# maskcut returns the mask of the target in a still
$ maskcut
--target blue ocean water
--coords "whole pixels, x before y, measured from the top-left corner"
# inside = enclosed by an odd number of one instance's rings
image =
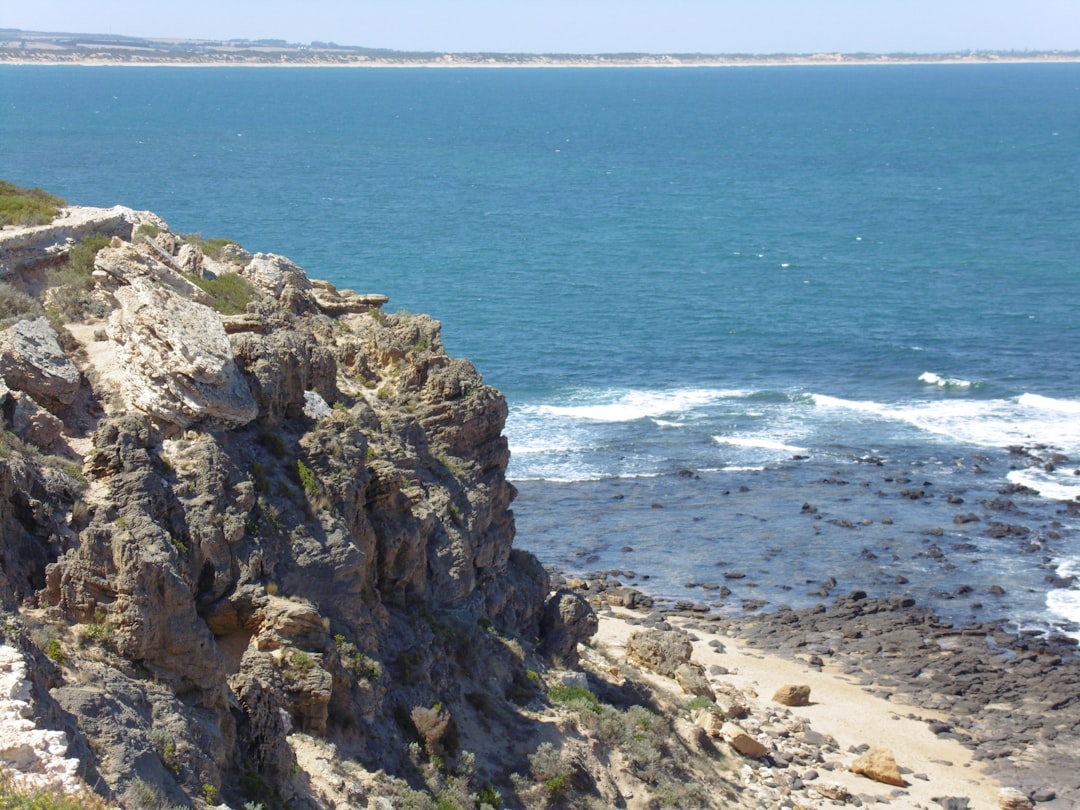
[[[608,570],[662,597],[711,601],[720,609],[815,602],[829,589],[910,593],[956,619],[1006,617],[1022,625],[1079,621],[1080,521],[1070,506],[1080,486],[1080,64],[693,69],[340,69],[0,67],[0,176],[89,205],[121,204],[157,211],[177,230],[234,238],[251,250],[280,253],[341,286],[390,295],[391,307],[428,312],[442,320],[450,353],[469,357],[507,397],[519,543],[568,571]],[[1056,461],[1044,468],[1007,449],[1020,444]],[[734,592],[724,601],[696,585],[723,580]]]

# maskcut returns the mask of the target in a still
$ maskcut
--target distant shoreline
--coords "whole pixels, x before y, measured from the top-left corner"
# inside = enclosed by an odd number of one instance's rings
[[[649,60],[541,60],[516,62],[472,61],[462,59],[412,60],[375,59],[340,62],[316,61],[295,61],[133,60],[81,58],[77,59],[17,59],[0,55],[0,65],[20,66],[75,67],[219,68],[238,67],[263,68],[333,68],[384,69],[407,68],[450,69],[516,69],[693,68],[872,66],[1035,64],[1057,64],[1080,63],[1080,56],[1044,58],[982,59],[847,59],[830,61],[809,58],[776,60],[767,59],[679,61]]]
[[[733,67],[851,65],[1006,64],[1080,63],[1080,51],[1008,52],[981,51],[958,53],[924,54],[817,53],[813,54],[657,54],[635,53],[581,54],[465,53],[408,52],[317,44],[299,45],[279,42],[156,40],[64,34],[44,34],[0,30],[0,65],[194,67],[522,68]]]

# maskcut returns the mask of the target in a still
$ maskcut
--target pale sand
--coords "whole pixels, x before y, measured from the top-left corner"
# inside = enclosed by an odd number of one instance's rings
[[[890,799],[889,808],[941,807],[932,801],[935,797],[969,797],[971,810],[997,810],[1001,785],[983,772],[969,750],[954,740],[934,736],[925,721],[939,716],[913,706],[902,706],[872,694],[835,669],[818,670],[803,663],[752,649],[734,638],[695,629],[687,631],[695,638],[693,660],[707,668],[715,664],[726,668],[731,674],[709,678],[732,685],[753,696],[756,703],[766,704],[779,687],[796,684],[811,686],[810,707],[788,707],[793,716],[807,721],[813,730],[832,737],[839,743],[841,763],[846,766],[857,757],[847,749],[864,744],[891,750],[908,784],[906,795]],[[621,610],[617,614],[601,613],[595,644],[617,660],[623,660],[626,638],[640,628],[624,620],[636,615]],[[820,781],[842,784],[854,794],[888,797],[897,788],[880,784],[840,768],[830,772],[819,768]],[[723,645],[721,653],[707,643],[715,638]],[[687,621],[672,617],[669,621],[674,626],[686,626]]]

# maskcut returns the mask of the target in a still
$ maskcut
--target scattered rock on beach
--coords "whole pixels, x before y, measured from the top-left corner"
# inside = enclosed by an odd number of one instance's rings
[[[740,726],[734,723],[724,723],[721,729],[721,735],[735,751],[746,757],[754,759],[759,759],[768,755],[769,749]]]
[[[851,764],[850,769],[853,773],[859,774],[880,783],[902,787],[907,784],[901,775],[893,754],[889,750],[882,748],[873,748],[859,757]]]
[[[689,637],[685,632],[677,630],[667,630],[649,629],[631,634],[626,643],[626,655],[629,660],[666,677],[674,677],[676,671],[680,666],[690,661],[693,649]]]
[[[1011,787],[1006,787],[1001,790],[999,798],[999,806],[1000,810],[1033,810],[1034,804],[1028,796],[1018,789]]]
[[[788,706],[797,707],[810,705],[810,698],[811,688],[806,685],[786,685],[778,689],[772,698],[774,702]]]

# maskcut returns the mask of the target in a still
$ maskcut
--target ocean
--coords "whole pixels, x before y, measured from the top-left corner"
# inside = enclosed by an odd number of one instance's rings
[[[567,573],[606,572],[665,601],[701,603],[725,611],[807,606],[859,588],[875,596],[907,594],[954,620],[1005,619],[1020,628],[1052,628],[1080,636],[1080,276],[1080,64],[993,64],[635,69],[445,69],[0,67],[0,178],[59,194],[75,204],[153,209],[179,231],[236,239],[250,250],[279,253],[342,287],[390,295],[390,308],[427,312],[442,320],[449,353],[468,357],[507,396],[518,543]]]

